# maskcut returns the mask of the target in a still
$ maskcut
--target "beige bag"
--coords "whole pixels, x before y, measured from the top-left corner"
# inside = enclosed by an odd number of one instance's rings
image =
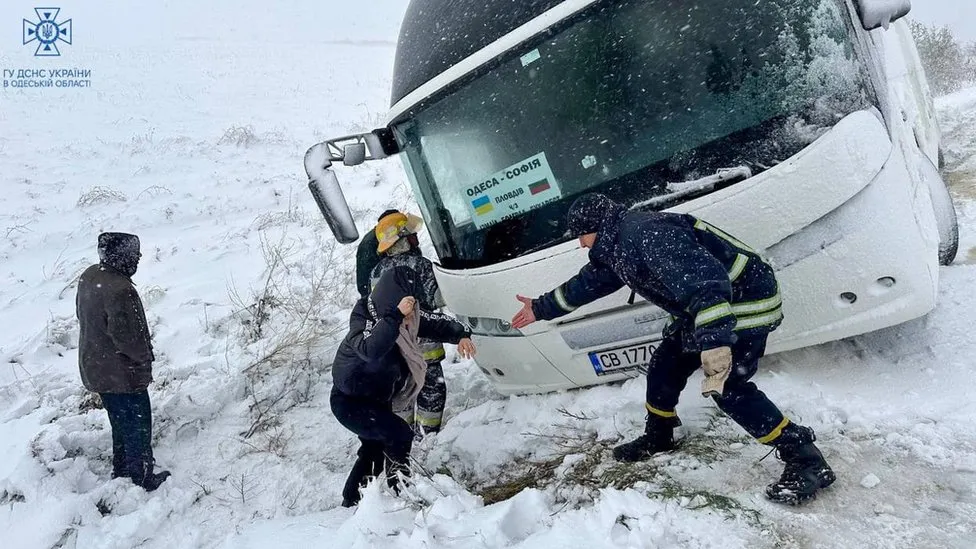
[[[393,412],[402,417],[410,417],[407,423],[412,423],[412,416],[416,400],[425,382],[427,366],[418,338],[419,322],[416,311],[403,320],[400,326],[400,334],[396,341],[400,351],[407,363],[411,375],[400,392],[393,398]]]

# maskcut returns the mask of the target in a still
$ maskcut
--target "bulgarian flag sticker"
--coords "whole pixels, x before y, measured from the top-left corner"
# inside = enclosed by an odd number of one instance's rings
[[[549,183],[547,179],[543,179],[543,180],[527,185],[531,195],[535,195],[543,192],[551,188]]]

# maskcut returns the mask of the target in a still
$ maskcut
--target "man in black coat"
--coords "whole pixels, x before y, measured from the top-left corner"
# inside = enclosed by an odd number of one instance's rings
[[[767,336],[783,321],[782,302],[773,270],[756,251],[724,231],[690,215],[661,212],[632,212],[601,194],[589,194],[576,199],[567,216],[570,233],[589,251],[589,263],[565,283],[535,300],[518,296],[524,307],[512,318],[513,327],[521,328],[539,319],[554,319],[625,286],[672,315],[648,367],[646,398],[647,420],[643,436],[614,448],[614,459],[627,462],[645,460],[655,453],[674,449],[673,428],[681,423],[674,409],[688,378],[699,368],[704,369],[703,396],[711,396],[721,409],[761,443],[773,446],[786,464],[781,480],[768,486],[765,493],[771,500],[792,504],[806,502],[836,479],[814,442],[813,430],[790,421],[751,380],[765,351]]]
[[[143,305],[131,280],[137,269],[141,255],[139,239],[135,235],[123,233],[104,233],[98,236],[99,263],[88,268],[79,278],[76,309],[80,327],[79,346],[79,365],[82,382],[88,390],[99,393],[110,420],[113,442],[113,478],[126,477],[149,491],[155,490],[171,474],[166,471],[154,473],[154,460],[151,445],[151,409],[147,387],[152,381],[153,350]]]
[[[412,428],[392,410],[416,397],[424,383],[426,365],[418,341],[420,337],[458,345],[458,352],[465,356],[473,356],[475,350],[470,338],[470,332],[464,325],[448,316],[424,311],[417,306],[420,282],[416,273],[407,267],[396,267],[383,273],[370,295],[358,301],[351,314],[349,331],[338,348],[332,370],[334,383],[330,399],[331,408],[337,420],[360,438],[361,444],[358,455],[343,489],[343,506],[349,507],[357,504],[360,498],[359,488],[365,484],[370,476],[377,476],[385,469],[390,487],[396,489],[399,474],[408,475],[408,460],[414,436]]]

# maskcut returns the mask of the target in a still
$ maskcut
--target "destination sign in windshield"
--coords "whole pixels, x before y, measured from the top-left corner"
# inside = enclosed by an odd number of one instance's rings
[[[561,192],[543,151],[533,156],[500,170],[463,190],[465,200],[477,228],[482,229],[508,218],[516,216],[560,198]]]

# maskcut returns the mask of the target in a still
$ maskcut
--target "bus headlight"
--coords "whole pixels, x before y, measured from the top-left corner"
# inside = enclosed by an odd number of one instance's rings
[[[456,315],[458,319],[467,325],[475,335],[495,337],[524,337],[520,330],[513,328],[509,322],[501,319],[486,317],[469,317],[461,315]]]

